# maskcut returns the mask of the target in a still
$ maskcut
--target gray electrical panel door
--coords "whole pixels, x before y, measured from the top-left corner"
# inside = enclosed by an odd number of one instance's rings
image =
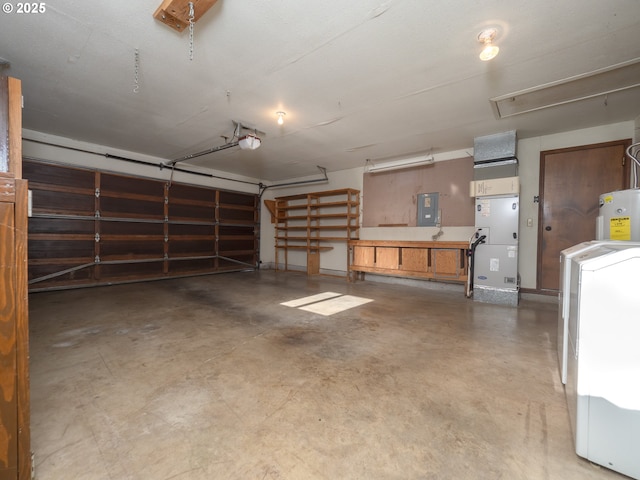
[[[438,206],[439,200],[439,192],[433,193],[420,193],[417,197],[417,226],[439,226],[439,210]]]

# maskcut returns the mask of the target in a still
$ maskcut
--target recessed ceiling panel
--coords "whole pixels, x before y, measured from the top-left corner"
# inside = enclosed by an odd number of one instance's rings
[[[490,99],[498,117],[504,118],[546,108],[604,95],[615,92],[640,87],[640,57],[636,59],[584,74],[571,77],[517,92]]]

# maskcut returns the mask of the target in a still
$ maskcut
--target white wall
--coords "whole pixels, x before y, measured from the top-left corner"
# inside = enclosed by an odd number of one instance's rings
[[[158,164],[162,163],[164,159],[156,157],[66,138],[23,129],[23,157],[69,165],[169,181],[171,177],[171,168],[159,168],[131,163],[116,159],[105,157],[106,154]],[[260,191],[257,185],[213,178],[179,172],[175,172],[173,178],[175,182],[205,186],[256,194]],[[259,180],[207,169],[183,165],[177,165],[186,169],[259,184]],[[97,155],[77,150],[84,150],[88,152],[97,152]]]
[[[539,194],[539,174],[540,152],[548,150],[571,147],[632,138],[640,120],[632,121],[532,138],[518,140],[517,151],[521,187],[520,204],[520,242],[519,269],[521,277],[521,287],[527,289],[536,289],[537,267],[538,205],[533,198]],[[354,188],[362,191],[364,167],[330,173],[328,183],[273,190],[267,190],[263,198],[272,199],[279,196],[343,188]],[[359,238],[370,240],[429,240],[439,229],[432,227],[379,227],[361,229]],[[261,257],[264,265],[269,266],[275,262],[274,247],[274,229],[263,203],[262,212]],[[321,268],[326,269],[344,271],[346,267],[346,247],[341,244],[336,244],[333,251],[321,253]],[[439,240],[467,241],[474,232],[474,225],[466,227],[443,227],[444,233]],[[461,152],[473,152],[473,147],[461,151],[436,154],[436,161],[462,157]],[[306,268],[306,258],[304,254],[290,255],[288,262],[302,269]],[[531,219],[531,227],[527,226],[527,219]]]

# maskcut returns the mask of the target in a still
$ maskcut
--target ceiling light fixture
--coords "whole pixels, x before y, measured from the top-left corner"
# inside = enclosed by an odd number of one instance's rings
[[[277,113],[276,111],[277,118],[278,116],[277,121],[278,125],[283,125],[284,121],[284,117],[286,114],[286,113],[282,111],[278,111]]]
[[[488,61],[494,58],[498,55],[499,51],[499,46],[493,45],[493,41],[494,41],[498,31],[494,28],[490,28],[482,31],[478,36],[478,41],[484,45],[479,57],[482,61]]]
[[[246,135],[238,139],[238,145],[241,149],[246,150],[254,150],[260,147],[261,143],[261,139],[254,135]]]

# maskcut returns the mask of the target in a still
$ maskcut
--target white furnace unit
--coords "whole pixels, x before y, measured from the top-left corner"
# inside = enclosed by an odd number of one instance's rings
[[[570,304],[568,327],[568,351],[566,393],[569,414],[577,454],[593,462],[635,478],[640,478],[640,384],[640,349],[637,344],[640,337],[640,298],[637,281],[640,270],[640,244],[632,242],[601,242],[571,257],[571,273],[569,290]]]
[[[491,196],[476,197],[475,208],[475,218],[476,234],[487,236],[482,243],[478,244],[475,250],[473,260],[473,297],[476,301],[517,306],[519,297],[518,256],[519,195],[497,195]]]
[[[472,252],[470,269],[473,273],[471,280],[473,299],[482,302],[517,306],[519,299],[518,250],[519,211],[519,192],[518,161],[516,155],[517,139],[516,130],[474,138],[474,179],[470,186],[470,196],[475,197],[475,242]]]

